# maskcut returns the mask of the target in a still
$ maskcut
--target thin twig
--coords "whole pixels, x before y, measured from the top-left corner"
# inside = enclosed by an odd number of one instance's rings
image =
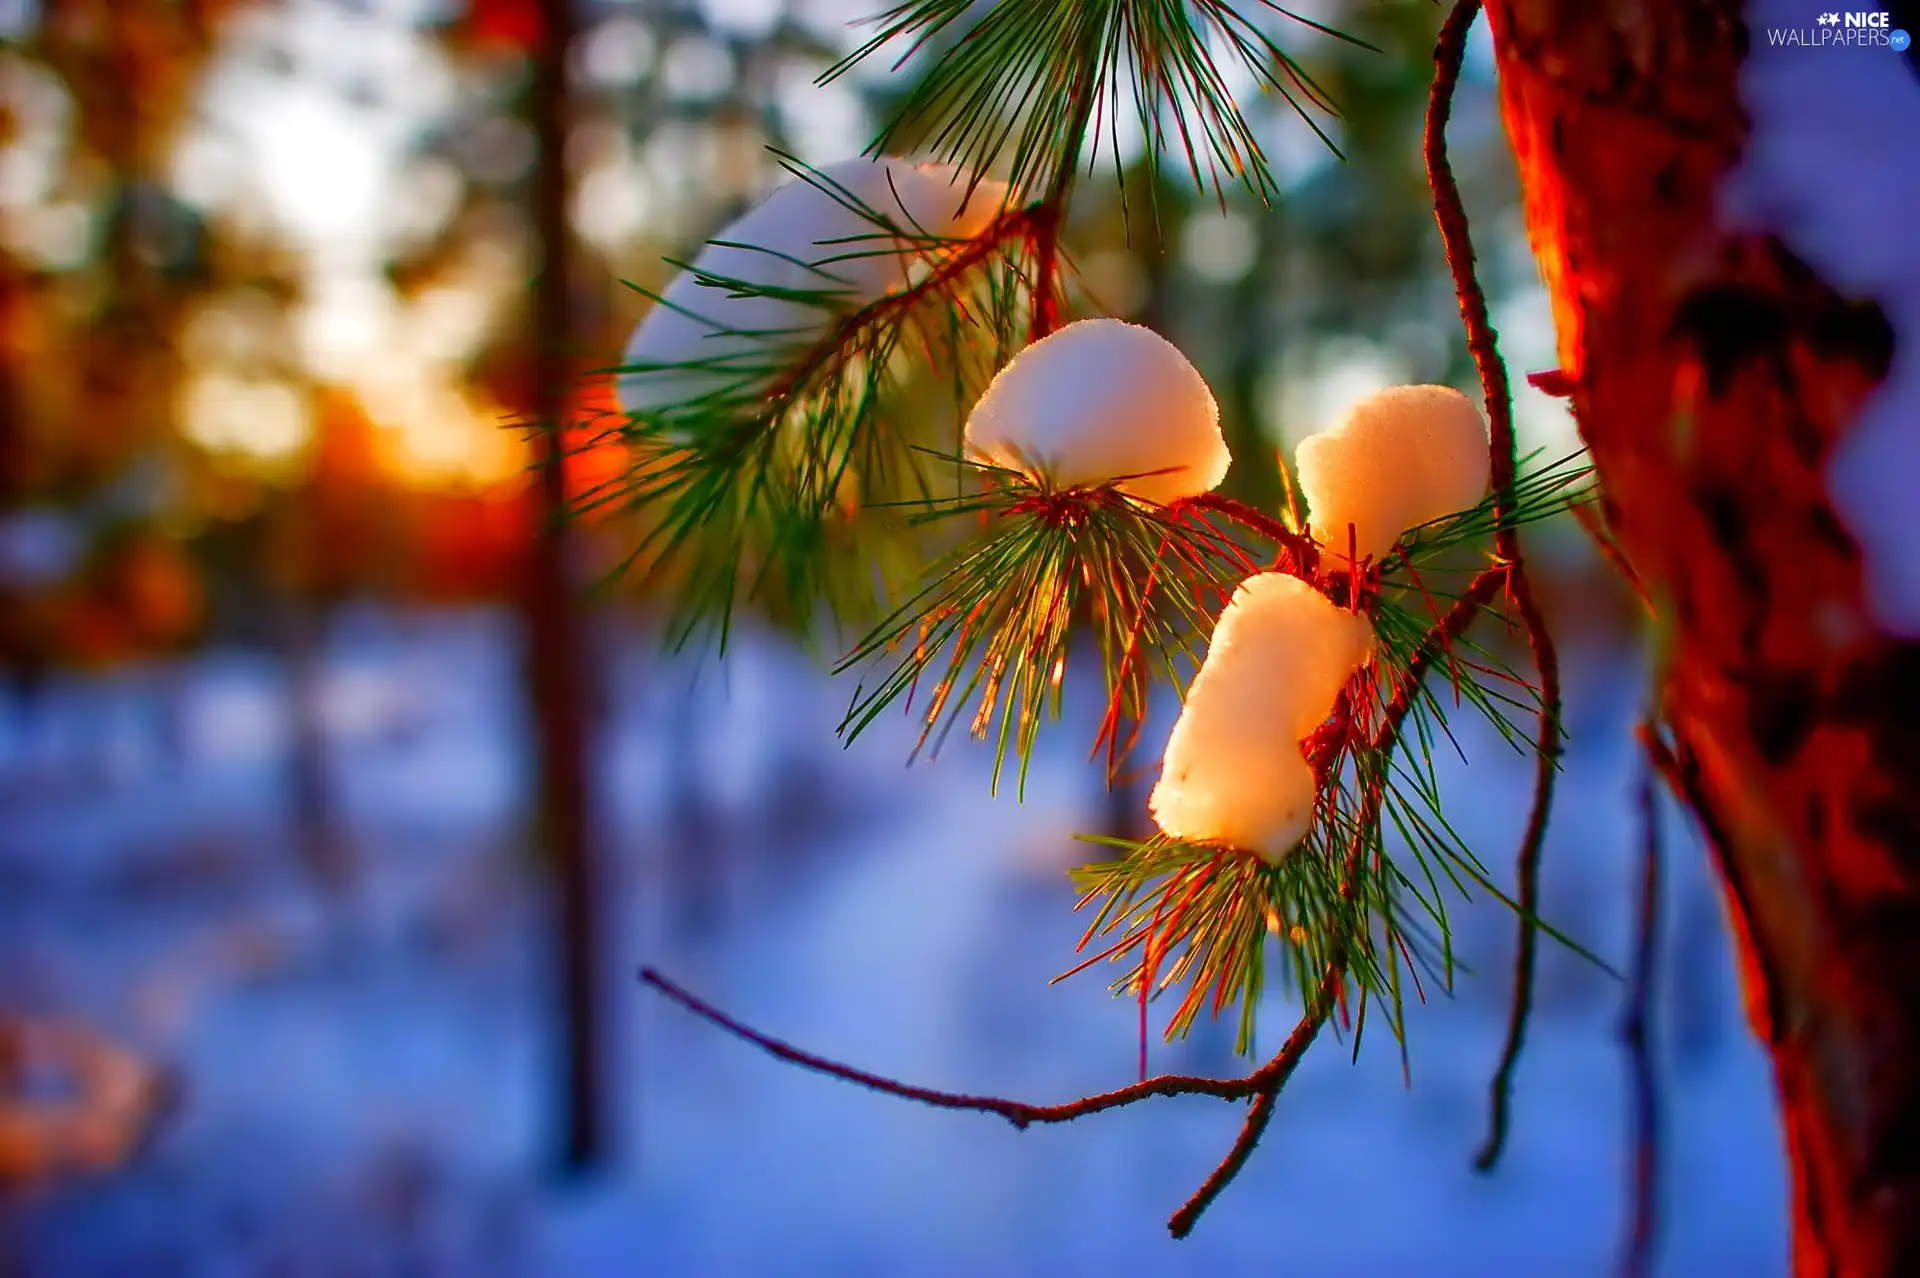
[[[1338,984],[1337,980],[1324,980],[1313,1008],[1301,1019],[1272,1062],[1272,1075],[1255,1094],[1241,1130],[1227,1154],[1187,1202],[1170,1218],[1168,1229],[1174,1239],[1188,1237],[1199,1218],[1241,1170],[1259,1142],[1272,1118],[1279,1094],[1326,1021]]]
[[[1245,503],[1215,492],[1208,492],[1178,499],[1174,507],[1216,512],[1287,550],[1303,573],[1311,574],[1317,565],[1319,548],[1312,538],[1291,529],[1284,523]]]
[[[1747,1014],[1756,1038],[1771,1047],[1780,1043],[1786,1021],[1784,977],[1754,938],[1757,917],[1754,892],[1747,875],[1730,851],[1732,839],[1723,825],[1713,817],[1715,810],[1701,777],[1697,759],[1678,741],[1672,750],[1658,734],[1642,737],[1648,756],[1674,797],[1695,817],[1701,828],[1702,840],[1713,859],[1726,891],[1729,920],[1742,963],[1748,968],[1744,984],[1748,992]]]
[[[1512,1087],[1529,1022],[1537,961],[1540,869],[1558,764],[1561,696],[1557,659],[1521,564],[1516,560],[1509,588],[1527,629],[1541,681],[1541,702],[1532,804],[1516,861],[1518,935],[1506,1038],[1500,1062],[1489,1088],[1489,1127],[1487,1137],[1474,1162],[1477,1169],[1490,1172],[1503,1152],[1510,1123]]]
[[[1529,1020],[1537,952],[1538,880],[1559,755],[1561,695],[1557,653],[1531,590],[1517,532],[1510,519],[1518,467],[1510,381],[1498,347],[1487,301],[1476,275],[1470,231],[1461,195],[1446,153],[1445,132],[1462,65],[1467,35],[1480,9],[1480,0],[1458,0],[1439,32],[1424,138],[1425,159],[1438,223],[1467,334],[1468,344],[1481,380],[1491,434],[1491,477],[1495,495],[1497,554],[1509,565],[1508,590],[1527,632],[1542,689],[1532,806],[1516,860],[1519,927],[1512,997],[1505,1048],[1490,1088],[1491,1111],[1488,1138],[1474,1161],[1483,1172],[1497,1164],[1508,1131],[1511,1091]]]
[[[1169,1220],[1168,1229],[1174,1239],[1184,1239],[1189,1235],[1200,1217],[1243,1167],[1264,1134],[1276,1109],[1279,1087],[1262,1090],[1254,1096],[1242,1129],[1228,1153],[1192,1196]],[[1326,1018],[1319,1017],[1302,1021],[1298,1029],[1315,1036]]]
[[[1156,1096],[1201,1095],[1231,1100],[1245,1098],[1259,1091],[1274,1061],[1241,1078],[1222,1079],[1199,1076],[1161,1075],[1118,1090],[1085,1096],[1059,1105],[1038,1105],[1002,1098],[949,1092],[919,1087],[844,1064],[797,1048],[747,1026],[649,967],[642,970],[639,979],[698,1017],[788,1063],[884,1094],[937,1108],[971,1111],[997,1115],[1021,1130],[1033,1124],[1061,1123]]]
[[[1627,1007],[1621,1032],[1628,1053],[1633,1095],[1633,1154],[1630,1164],[1630,1224],[1620,1266],[1622,1278],[1645,1278],[1650,1270],[1660,1222],[1658,1201],[1661,1123],[1658,1088],[1651,1042],[1650,1010],[1655,997],[1661,921],[1662,852],[1654,788],[1656,771],[1655,744],[1658,740],[1650,723],[1642,726],[1641,739],[1649,745],[1638,791],[1643,825],[1642,865],[1635,950]]]
[[[1033,234],[1036,247],[1034,297],[1029,334],[1029,343],[1037,343],[1053,333],[1059,327],[1058,298],[1056,287],[1059,258],[1059,226],[1062,211],[1057,207],[1042,206],[1046,210],[1036,218]]]

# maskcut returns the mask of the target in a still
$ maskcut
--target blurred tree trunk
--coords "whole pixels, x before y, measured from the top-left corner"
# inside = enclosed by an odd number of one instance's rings
[[[676,941],[704,941],[719,931],[723,921],[725,885],[734,849],[729,832],[721,828],[707,784],[704,750],[705,706],[699,682],[681,672],[683,684],[673,705],[667,736],[670,745],[666,770],[667,818],[665,825],[670,844],[665,876],[669,897],[669,926]]]
[[[532,210],[539,256],[528,338],[534,353],[532,407],[537,424],[537,528],[528,561],[523,604],[529,639],[529,674],[536,721],[540,830],[557,888],[557,1009],[562,1021],[558,1156],[563,1171],[587,1171],[606,1153],[606,1108],[603,1098],[599,919],[589,826],[587,686],[573,539],[569,529],[565,431],[575,356],[575,314],[570,286],[570,187],[565,159],[569,114],[567,64],[575,28],[571,0],[541,0],[541,29],[535,50],[529,114],[538,146]]]
[[[1521,172],[1529,233],[1555,308],[1561,368],[1606,490],[1605,514],[1626,555],[1658,598],[1666,659],[1660,691],[1684,791],[1717,855],[1743,958],[1751,1024],[1772,1053],[1794,1179],[1795,1273],[1871,1276],[1920,1273],[1920,784],[1920,646],[1877,633],[1864,604],[1860,552],[1837,518],[1823,483],[1824,462],[1891,361],[1892,331],[1877,308],[1848,304],[1773,238],[1729,231],[1716,220],[1720,184],[1747,141],[1738,74],[1750,40],[1740,0],[1490,0],[1503,111]]]
[[[288,761],[295,849],[316,887],[335,905],[342,905],[355,877],[352,849],[341,826],[324,713],[325,604],[290,592],[283,601],[284,637],[290,741]]]
[[[1285,496],[1275,458],[1277,445],[1261,405],[1261,392],[1267,373],[1284,350],[1277,322],[1280,305],[1276,302],[1287,212],[1284,201],[1276,198],[1274,207],[1249,213],[1256,246],[1249,268],[1232,289],[1227,317],[1229,358],[1222,396],[1223,426],[1234,461],[1224,491],[1263,510],[1276,511],[1285,507]]]

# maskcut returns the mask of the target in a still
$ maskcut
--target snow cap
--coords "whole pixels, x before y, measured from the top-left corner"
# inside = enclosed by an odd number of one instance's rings
[[[1475,506],[1486,492],[1489,474],[1489,436],[1479,410],[1464,394],[1445,386],[1415,385],[1380,390],[1356,403],[1336,428],[1306,437],[1296,451],[1296,471],[1315,535],[1331,554],[1345,560],[1349,547],[1348,524],[1352,525],[1357,555],[1382,559],[1406,529]]]
[[[630,336],[622,364],[662,366],[704,362],[702,370],[660,367],[620,375],[615,392],[624,412],[645,413],[738,386],[756,369],[772,375],[801,349],[823,337],[834,318],[831,310],[780,297],[732,295],[728,288],[700,283],[699,275],[743,281],[762,289],[837,293],[850,311],[906,286],[914,263],[936,251],[927,246],[895,242],[863,209],[884,216],[905,235],[965,238],[980,234],[999,212],[1006,197],[1005,184],[983,180],[969,192],[968,172],[952,164],[920,164],[895,157],[860,157],[786,181],[753,208],[720,231],[693,261],[694,270],[680,272]]]
[[[1300,842],[1311,824],[1316,780],[1299,743],[1328,718],[1339,692],[1373,653],[1374,633],[1366,617],[1339,608],[1313,587],[1287,574],[1261,573],[1242,582],[1219,619],[1205,659],[1189,690],[1165,751],[1161,776],[1149,798],[1149,811],[1163,832],[1178,839],[1225,842],[1277,864]]]
[[[976,459],[1042,476],[1061,487],[1095,485],[1119,478],[1119,488],[1138,497],[1163,504],[1211,490],[1223,480],[1232,459],[1220,432],[1217,405],[1203,378],[1179,349],[1149,328],[1101,317],[1072,323],[1023,350],[999,372],[973,410],[966,427],[966,448]]]

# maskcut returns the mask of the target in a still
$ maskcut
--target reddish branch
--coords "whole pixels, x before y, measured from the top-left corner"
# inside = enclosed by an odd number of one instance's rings
[[[949,289],[971,271],[992,259],[1017,240],[1024,240],[1029,246],[1042,251],[1049,241],[1053,219],[1043,205],[1006,209],[980,233],[959,244],[943,243],[923,253],[930,265],[926,275],[909,285],[848,312],[831,325],[827,332],[803,351],[790,369],[768,382],[759,399],[772,408],[756,420],[762,423],[776,421],[782,408],[803,391],[846,350],[858,345],[863,335],[884,322],[908,312],[942,290]],[[1034,287],[1036,308],[1052,304],[1054,288],[1050,281],[1044,289],[1037,280]]]
[[[1318,564],[1319,546],[1312,538],[1289,527],[1281,521],[1247,504],[1215,492],[1207,492],[1179,499],[1174,507],[1218,513],[1261,537],[1271,541],[1290,556],[1295,574],[1307,579],[1313,579]]]
[[[1010,1099],[942,1091],[920,1087],[865,1071],[794,1047],[743,1024],[649,967],[639,974],[643,982],[702,1019],[785,1062],[875,1091],[935,1108],[971,1111],[999,1116],[1020,1130],[1032,1125],[1063,1123],[1158,1096],[1196,1095],[1236,1101],[1258,1093],[1274,1078],[1284,1079],[1296,1062],[1287,1058],[1287,1048],[1249,1075],[1227,1079],[1181,1075],[1159,1075],[1129,1086],[1052,1105],[1032,1104]],[[1296,1050],[1304,1054],[1305,1043]]]
[[[1475,1161],[1480,1170],[1491,1169],[1502,1152],[1509,1124],[1511,1089],[1529,1018],[1537,954],[1540,863],[1551,806],[1559,751],[1561,695],[1557,656],[1525,571],[1517,530],[1511,520],[1518,463],[1509,378],[1498,347],[1485,295],[1477,279],[1468,220],[1446,152],[1445,131],[1470,28],[1480,9],[1480,0],[1459,0],[1442,26],[1436,43],[1435,67],[1424,134],[1425,159],[1438,222],[1472,354],[1481,381],[1491,432],[1491,464],[1497,522],[1496,551],[1509,566],[1508,592],[1526,630],[1540,681],[1541,703],[1532,805],[1517,857],[1518,941],[1506,1044],[1490,1089],[1490,1134]]]
[[[1030,329],[1030,342],[1038,342],[1051,334],[1059,325],[1059,296],[1056,286],[1059,264],[1059,227],[1062,211],[1060,206],[1042,206],[1042,211],[1034,218],[1031,233],[1035,249],[1035,274],[1033,310]]]

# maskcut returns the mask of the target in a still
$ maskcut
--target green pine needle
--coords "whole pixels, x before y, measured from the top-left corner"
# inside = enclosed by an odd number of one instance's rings
[[[1326,93],[1298,61],[1228,0],[1004,0],[984,8],[973,0],[908,0],[878,15],[876,34],[820,78],[826,83],[890,44],[905,47],[896,67],[929,43],[946,46],[872,148],[877,153],[916,143],[982,174],[1008,155],[1015,190],[1059,191],[1071,177],[1087,138],[1113,131],[1122,110],[1132,111],[1148,141],[1146,163],[1157,172],[1160,154],[1177,146],[1197,187],[1219,189],[1236,180],[1264,199],[1278,191],[1267,157],[1230,91],[1217,57],[1223,54],[1241,63],[1266,91],[1278,94],[1337,155],[1339,150],[1317,117],[1336,114]],[[1260,6],[1309,29],[1370,48],[1360,40],[1263,0]]]
[[[1256,1027],[1256,1009],[1268,982],[1269,945],[1279,949],[1282,982],[1294,989],[1310,990],[1333,956],[1333,948],[1367,932],[1364,901],[1343,895],[1342,862],[1337,850],[1312,835],[1304,848],[1273,866],[1242,850],[1157,836],[1143,842],[1097,839],[1122,853],[1118,858],[1082,867],[1070,874],[1085,906],[1100,903],[1079,947],[1118,936],[1063,979],[1100,960],[1132,960],[1110,987],[1117,994],[1154,999],[1183,983],[1186,989],[1164,1032],[1168,1041],[1184,1036],[1204,1009],[1216,1017],[1231,1006],[1237,1013],[1236,1052],[1250,1052]]]
[[[983,522],[981,535],[932,565],[922,588],[855,647],[838,668],[870,667],[880,676],[858,688],[840,730],[850,741],[891,704],[912,696],[924,678],[933,681],[924,710],[921,745],[937,744],[963,716],[975,736],[994,738],[996,791],[1010,750],[1018,758],[1021,793],[1041,719],[1058,714],[1071,633],[1077,624],[1090,624],[1097,644],[1110,703],[1100,739],[1115,767],[1145,710],[1150,680],[1159,673],[1181,686],[1216,613],[1239,579],[1254,569],[1244,550],[1196,513],[1171,511],[1107,486],[1059,489],[1004,468],[966,462],[993,482],[983,494],[933,506],[919,521],[970,516]]]
[[[800,180],[812,181],[871,225],[823,264],[819,289],[770,288],[747,280],[696,272],[699,284],[730,296],[774,299],[821,312],[823,324],[794,331],[715,330],[747,341],[722,354],[669,365],[628,364],[608,372],[687,377],[694,388],[685,400],[630,417],[620,433],[634,460],[624,475],[583,500],[582,509],[617,505],[638,515],[644,532],[614,576],[635,572],[673,597],[669,640],[677,645],[710,630],[724,649],[735,606],[749,600],[805,636],[825,617],[836,622],[868,620],[929,552],[888,506],[956,492],[959,479],[929,464],[926,445],[945,441],[929,432],[941,397],[926,392],[943,382],[954,407],[947,429],[957,429],[958,413],[1026,340],[1032,307],[1030,210],[1010,210],[973,240],[942,240],[867,207],[830,179],[785,157]],[[863,255],[904,251],[926,253],[926,263],[904,291],[855,307],[830,266]]]
[[[1442,562],[1442,557],[1458,547],[1483,543],[1498,531],[1534,524],[1598,499],[1592,480],[1594,471],[1583,449],[1534,469],[1527,469],[1544,451],[1536,450],[1520,460],[1519,473],[1503,518],[1496,494],[1490,491],[1474,507],[1412,528],[1400,537],[1393,556],[1382,568],[1383,577],[1391,578],[1401,573],[1423,571]]]

